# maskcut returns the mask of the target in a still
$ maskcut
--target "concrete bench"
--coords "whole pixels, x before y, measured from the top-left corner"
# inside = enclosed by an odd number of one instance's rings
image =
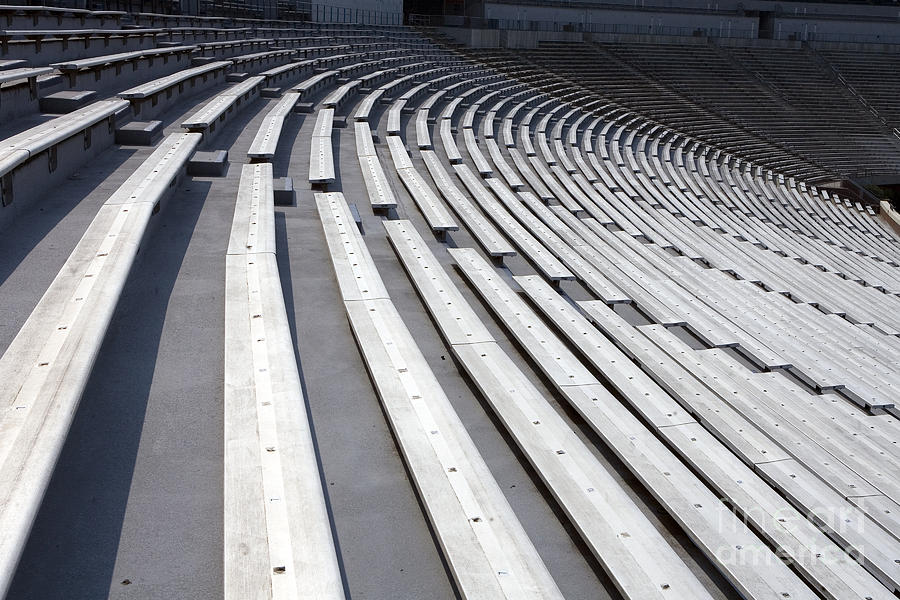
[[[198,56],[223,59],[243,53],[259,52],[271,49],[276,40],[270,38],[252,38],[227,41],[213,42],[204,42],[196,44]]]
[[[0,206],[6,207],[17,201],[20,206],[25,207],[31,199],[67,179],[73,171],[113,143],[117,115],[128,109],[128,103],[123,100],[103,100],[43,123],[0,142]],[[7,222],[13,218],[15,208],[5,211],[0,210],[0,221]]]
[[[453,167],[458,177],[478,205],[511,241],[521,255],[526,258],[550,281],[573,280],[575,276],[545,245],[513,216],[484,186],[481,179],[472,172],[468,165],[458,164]]]
[[[501,150],[495,139],[486,139],[485,143],[487,147],[493,163],[511,190],[518,191],[525,187],[522,181],[502,155]]]
[[[352,49],[349,45],[336,45],[308,46],[301,45],[293,47],[295,52],[298,57],[307,58],[315,58],[324,56],[329,54],[344,53]],[[287,40],[280,40],[277,42],[281,44],[287,43]]]
[[[409,85],[414,79],[412,75],[406,75],[401,77],[396,78],[389,83],[381,86],[383,93],[387,95],[394,94],[398,92]],[[403,71],[403,67],[397,70]]]
[[[626,596],[643,598],[658,595],[660,589],[672,589],[687,597],[710,598],[705,588],[633,500],[549,402],[499,345],[409,221],[384,221],[389,240],[447,345],[519,448],[565,510],[567,517]],[[649,556],[655,558],[638,574],[634,572],[639,560]],[[603,505],[597,505],[597,490],[603,490]],[[583,367],[575,373],[586,378],[587,371]],[[581,383],[576,377],[570,384]]]
[[[427,121],[430,125],[436,123],[437,117],[431,114],[432,109],[443,100],[444,97],[448,95],[447,89],[439,89],[426,99],[427,100],[420,105],[420,110],[424,110],[428,113],[427,117]]]
[[[373,260],[341,194],[316,194],[316,201],[338,284],[351,327],[383,407],[435,534],[441,541],[440,547],[462,597],[486,595],[492,598],[534,600],[538,598],[561,599],[560,594],[510,507],[389,296]],[[501,586],[496,574],[498,568],[509,574],[510,581]],[[427,415],[418,408],[424,398],[428,399]]]
[[[11,119],[22,115],[39,111],[39,89],[38,78],[48,75],[54,71],[48,67],[17,67],[0,70],[0,119],[4,120]]]
[[[343,600],[343,588],[321,479],[281,286],[276,251],[272,165],[253,164],[243,165],[225,263],[224,430],[224,598],[231,600],[243,599],[264,591],[271,594],[273,588],[288,589],[297,596]],[[282,490],[275,498],[263,490]],[[283,570],[273,575],[273,565]]]
[[[766,494],[768,502],[780,497],[767,487],[766,483],[778,490],[796,506],[802,516],[798,520],[787,505],[777,511],[783,517],[805,525],[795,532],[800,535],[788,546],[797,557],[806,552],[804,570],[813,557],[827,556],[832,564],[842,562],[849,568],[854,563],[839,560],[841,555],[826,544],[818,528],[833,536],[840,528],[840,546],[859,552],[860,562],[891,589],[896,589],[898,569],[890,560],[891,536],[879,528],[870,529],[862,522],[866,519],[843,498],[766,436],[751,422],[725,403],[691,375],[696,367],[693,363],[690,371],[669,352],[678,341],[660,328],[640,328],[642,335],[634,335],[635,329],[606,307],[583,301],[578,305],[595,324],[639,364],[686,409],[703,418],[707,436],[714,435],[746,463],[754,466],[761,477],[740,478],[741,487],[713,485],[726,491],[726,498],[733,489],[737,496]],[[695,466],[702,465],[698,471],[708,477],[722,476],[714,464],[721,464],[711,448],[711,457],[689,457]],[[851,578],[836,577],[823,569],[818,570],[817,577],[825,575],[819,586],[826,588],[860,577],[847,567]],[[773,530],[782,535],[780,526],[769,521],[768,536]],[[690,443],[682,437],[675,447],[698,446]],[[825,551],[812,555],[808,550],[817,544]],[[676,432],[666,427],[659,430],[665,435]],[[809,513],[812,523],[804,518]]]
[[[421,155],[430,174],[437,190],[489,256],[499,263],[505,256],[513,256],[517,253],[513,247],[497,229],[460,190],[439,161],[434,151],[424,150]]]
[[[437,196],[425,182],[412,163],[400,137],[395,135],[388,135],[387,140],[394,165],[396,171],[413,200],[425,218],[430,228],[438,235],[444,235],[446,231],[454,231],[460,229],[453,217]]]
[[[414,110],[413,106],[419,98],[429,91],[431,87],[430,82],[426,82],[415,85],[399,97],[405,102],[405,112],[411,112]]]
[[[457,146],[453,132],[451,119],[447,118],[442,118],[439,123],[439,133],[444,150],[451,164],[457,164],[462,163],[462,156]]]
[[[370,73],[363,75],[359,78],[361,83],[361,87],[368,89],[374,88],[394,76],[397,71],[395,68],[389,68],[385,69],[380,69]]]
[[[321,105],[326,108],[333,108],[337,113],[350,99],[354,97],[356,91],[360,84],[360,80],[351,80],[335,89],[322,100]]]
[[[313,186],[323,187],[335,181],[335,169],[332,145],[332,135],[334,108],[323,108],[318,111],[315,127],[311,140],[308,181]]]
[[[290,88],[291,90],[301,94],[302,99],[312,98],[322,90],[332,84],[337,78],[337,71],[332,70],[319,73]]]
[[[371,206],[376,210],[388,210],[396,207],[397,201],[389,182],[384,172],[379,158],[375,149],[368,123],[361,121],[357,121],[354,126],[358,159]]]
[[[222,27],[230,20],[223,17],[202,16],[192,15],[180,15],[145,12],[136,12],[131,14],[133,19],[136,24],[144,26],[161,27],[199,27],[212,25]]]
[[[337,72],[337,68],[344,66],[357,61],[361,58],[359,54],[353,53],[347,53],[345,54],[331,55],[318,58],[318,63],[317,67],[323,70],[333,69]]]
[[[772,558],[742,520],[737,520],[727,509],[718,516],[711,514],[722,510],[715,496],[710,496],[698,477],[717,490],[737,491],[732,501],[742,514],[753,514],[753,524],[762,525],[766,538],[784,540],[788,545],[779,549],[805,566],[800,570],[814,587],[840,596],[852,580],[859,586],[868,577],[859,565],[841,559],[840,550],[765,484],[667,395],[555,290],[535,276],[514,277],[532,302],[594,366],[604,365],[603,372],[620,394],[650,422],[696,470],[694,476],[623,404],[607,395],[599,403],[597,396],[574,393],[579,386],[567,386],[557,363],[575,358],[567,348],[555,342],[554,334],[514,292],[465,249],[451,250],[474,286],[571,404],[624,461],[627,467],[649,487],[667,510],[694,540],[707,540],[698,544],[735,585],[745,589],[748,597],[761,598],[779,595],[808,594],[800,580],[790,576],[779,560]],[[732,554],[713,556],[715,548],[739,546],[759,559],[750,562]],[[758,569],[767,569],[767,574],[761,577]],[[641,452],[634,452],[635,443],[640,446]],[[798,527],[783,527],[788,521]],[[817,554],[810,549],[822,545]]]
[[[288,92],[264,118],[256,135],[248,150],[248,157],[253,161],[270,161],[274,158],[284,121],[293,110],[300,98],[300,94],[293,92]]]
[[[316,65],[316,59],[308,59],[306,60],[292,62],[265,70],[257,74],[266,77],[266,87],[274,86],[286,81],[292,82],[301,76],[313,71]]]
[[[262,69],[277,67],[282,65],[292,60],[295,54],[293,50],[287,49],[278,49],[274,50],[270,50],[232,57],[229,59],[233,64],[236,70],[242,70],[248,72],[255,73]]]
[[[340,79],[358,79],[363,75],[371,72],[376,69],[380,69],[383,65],[383,60],[375,60],[367,57],[358,62],[337,68]]]
[[[0,30],[0,55],[4,58],[24,58],[34,61],[36,57],[43,56],[49,58],[46,62],[54,62],[64,58],[63,53],[79,54],[79,48],[82,52],[100,47],[108,48],[113,40],[118,40],[123,46],[136,42],[140,45],[155,42],[156,38],[165,34],[163,29],[102,29],[40,30],[36,29],[14,30]],[[69,48],[77,42],[79,47]]]
[[[415,122],[417,146],[420,149],[424,149],[428,150],[432,149],[432,145],[428,120],[428,109],[420,109],[417,113]]]
[[[399,98],[394,101],[388,112],[388,117],[386,127],[386,131],[388,135],[400,135],[402,130],[402,114],[406,101],[404,98]]]
[[[482,177],[488,177],[493,175],[493,170],[481,151],[478,147],[474,129],[463,129],[463,135],[467,151],[474,164],[476,169]]]
[[[107,23],[118,26],[120,20],[126,13],[115,11],[102,11],[94,12],[83,9],[42,6],[22,6],[9,5],[0,7],[0,18],[5,26],[12,29],[23,28],[41,29],[55,27],[64,28],[83,27],[89,22],[103,25]]]
[[[177,46],[173,47],[148,49],[54,63],[50,65],[65,76],[70,88],[83,87],[99,90],[115,87],[119,89],[127,85],[145,82],[152,77],[165,75],[171,72],[189,67],[192,54],[197,46]]]
[[[370,114],[375,105],[381,98],[385,91],[379,88],[368,93],[359,105],[352,118],[356,121],[368,122]]]
[[[162,38],[167,38],[168,42],[189,43],[193,43],[209,41],[222,41],[247,39],[253,31],[249,28],[200,27],[168,27],[163,30]]]
[[[159,103],[160,99],[171,100],[173,96],[184,97],[199,89],[225,79],[225,73],[233,64],[229,61],[217,61],[205,65],[184,70],[146,83],[121,92],[117,96],[127,100],[131,103],[135,116],[143,119],[147,119],[165,110],[166,106]]]
[[[545,132],[538,131],[536,134],[538,145],[541,155],[546,163],[551,166],[557,165],[557,161],[556,157],[550,148],[548,140]]]
[[[0,525],[4,534],[0,539],[0,594],[7,590],[35,519],[114,312],[152,216],[168,193],[200,140],[199,134],[177,133],[169,136],[104,203],[65,263],[0,360],[0,406],[4,407],[0,420]]]
[[[259,97],[260,91],[265,80],[263,76],[255,76],[230,87],[218,95],[180,124],[183,128],[192,132],[202,133],[206,142],[216,134],[218,124],[222,123],[231,115],[239,111],[243,105]]]
[[[541,179],[534,171],[528,161],[516,147],[509,147],[508,151],[513,160],[515,167],[537,196],[543,201],[548,202],[555,200],[555,197]]]

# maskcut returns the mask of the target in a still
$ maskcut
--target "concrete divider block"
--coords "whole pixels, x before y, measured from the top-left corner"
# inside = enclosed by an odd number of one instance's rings
[[[71,112],[95,100],[97,95],[96,91],[90,90],[70,90],[68,91],[62,91],[50,94],[40,99],[39,104],[41,111],[46,113],[63,114]]]
[[[133,121],[122,126],[116,129],[115,134],[115,143],[125,145],[133,145],[148,146],[153,145],[163,136],[163,127],[161,121]]]
[[[291,206],[295,205],[295,193],[293,185],[293,181],[291,177],[280,177],[273,180],[273,188],[274,204],[280,206]]]
[[[228,152],[224,150],[216,151],[196,152],[192,158],[188,161],[187,170],[188,174],[193,176],[214,177],[219,177],[224,175],[228,167]]]

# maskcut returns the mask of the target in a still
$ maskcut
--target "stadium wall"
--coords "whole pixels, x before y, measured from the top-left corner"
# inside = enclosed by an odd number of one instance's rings
[[[564,6],[551,3],[509,2],[484,2],[481,15],[469,15],[484,18],[484,27],[505,30],[554,31],[581,31],[590,33],[755,39],[761,37],[779,40],[900,44],[900,11],[897,7],[806,3],[791,5],[765,1],[717,2],[712,9],[707,2],[685,3],[678,9],[651,6],[611,8],[606,4],[602,9],[585,2],[582,8],[570,0]],[[759,30],[763,14],[770,14],[769,31],[761,35]]]
[[[326,0],[322,2],[318,2],[310,4],[310,12],[312,20],[316,22],[355,23],[393,25],[403,25],[403,0]]]

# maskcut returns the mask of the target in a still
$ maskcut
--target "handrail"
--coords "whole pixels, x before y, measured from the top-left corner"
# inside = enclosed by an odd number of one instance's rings
[[[807,47],[811,54],[820,64],[829,71],[834,79],[839,83],[860,103],[885,126],[889,126],[886,119],[880,115],[877,109],[868,102],[842,74],[838,68],[812,47],[808,46]]]

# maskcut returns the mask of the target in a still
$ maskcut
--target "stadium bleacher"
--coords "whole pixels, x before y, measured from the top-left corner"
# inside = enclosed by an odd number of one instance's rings
[[[891,51],[662,40],[585,42],[547,40],[528,50],[465,48],[430,28],[178,15],[0,6],[0,223],[0,598],[528,598],[884,599],[900,592],[900,225],[872,194],[855,191],[864,177],[900,183],[900,113]]]

